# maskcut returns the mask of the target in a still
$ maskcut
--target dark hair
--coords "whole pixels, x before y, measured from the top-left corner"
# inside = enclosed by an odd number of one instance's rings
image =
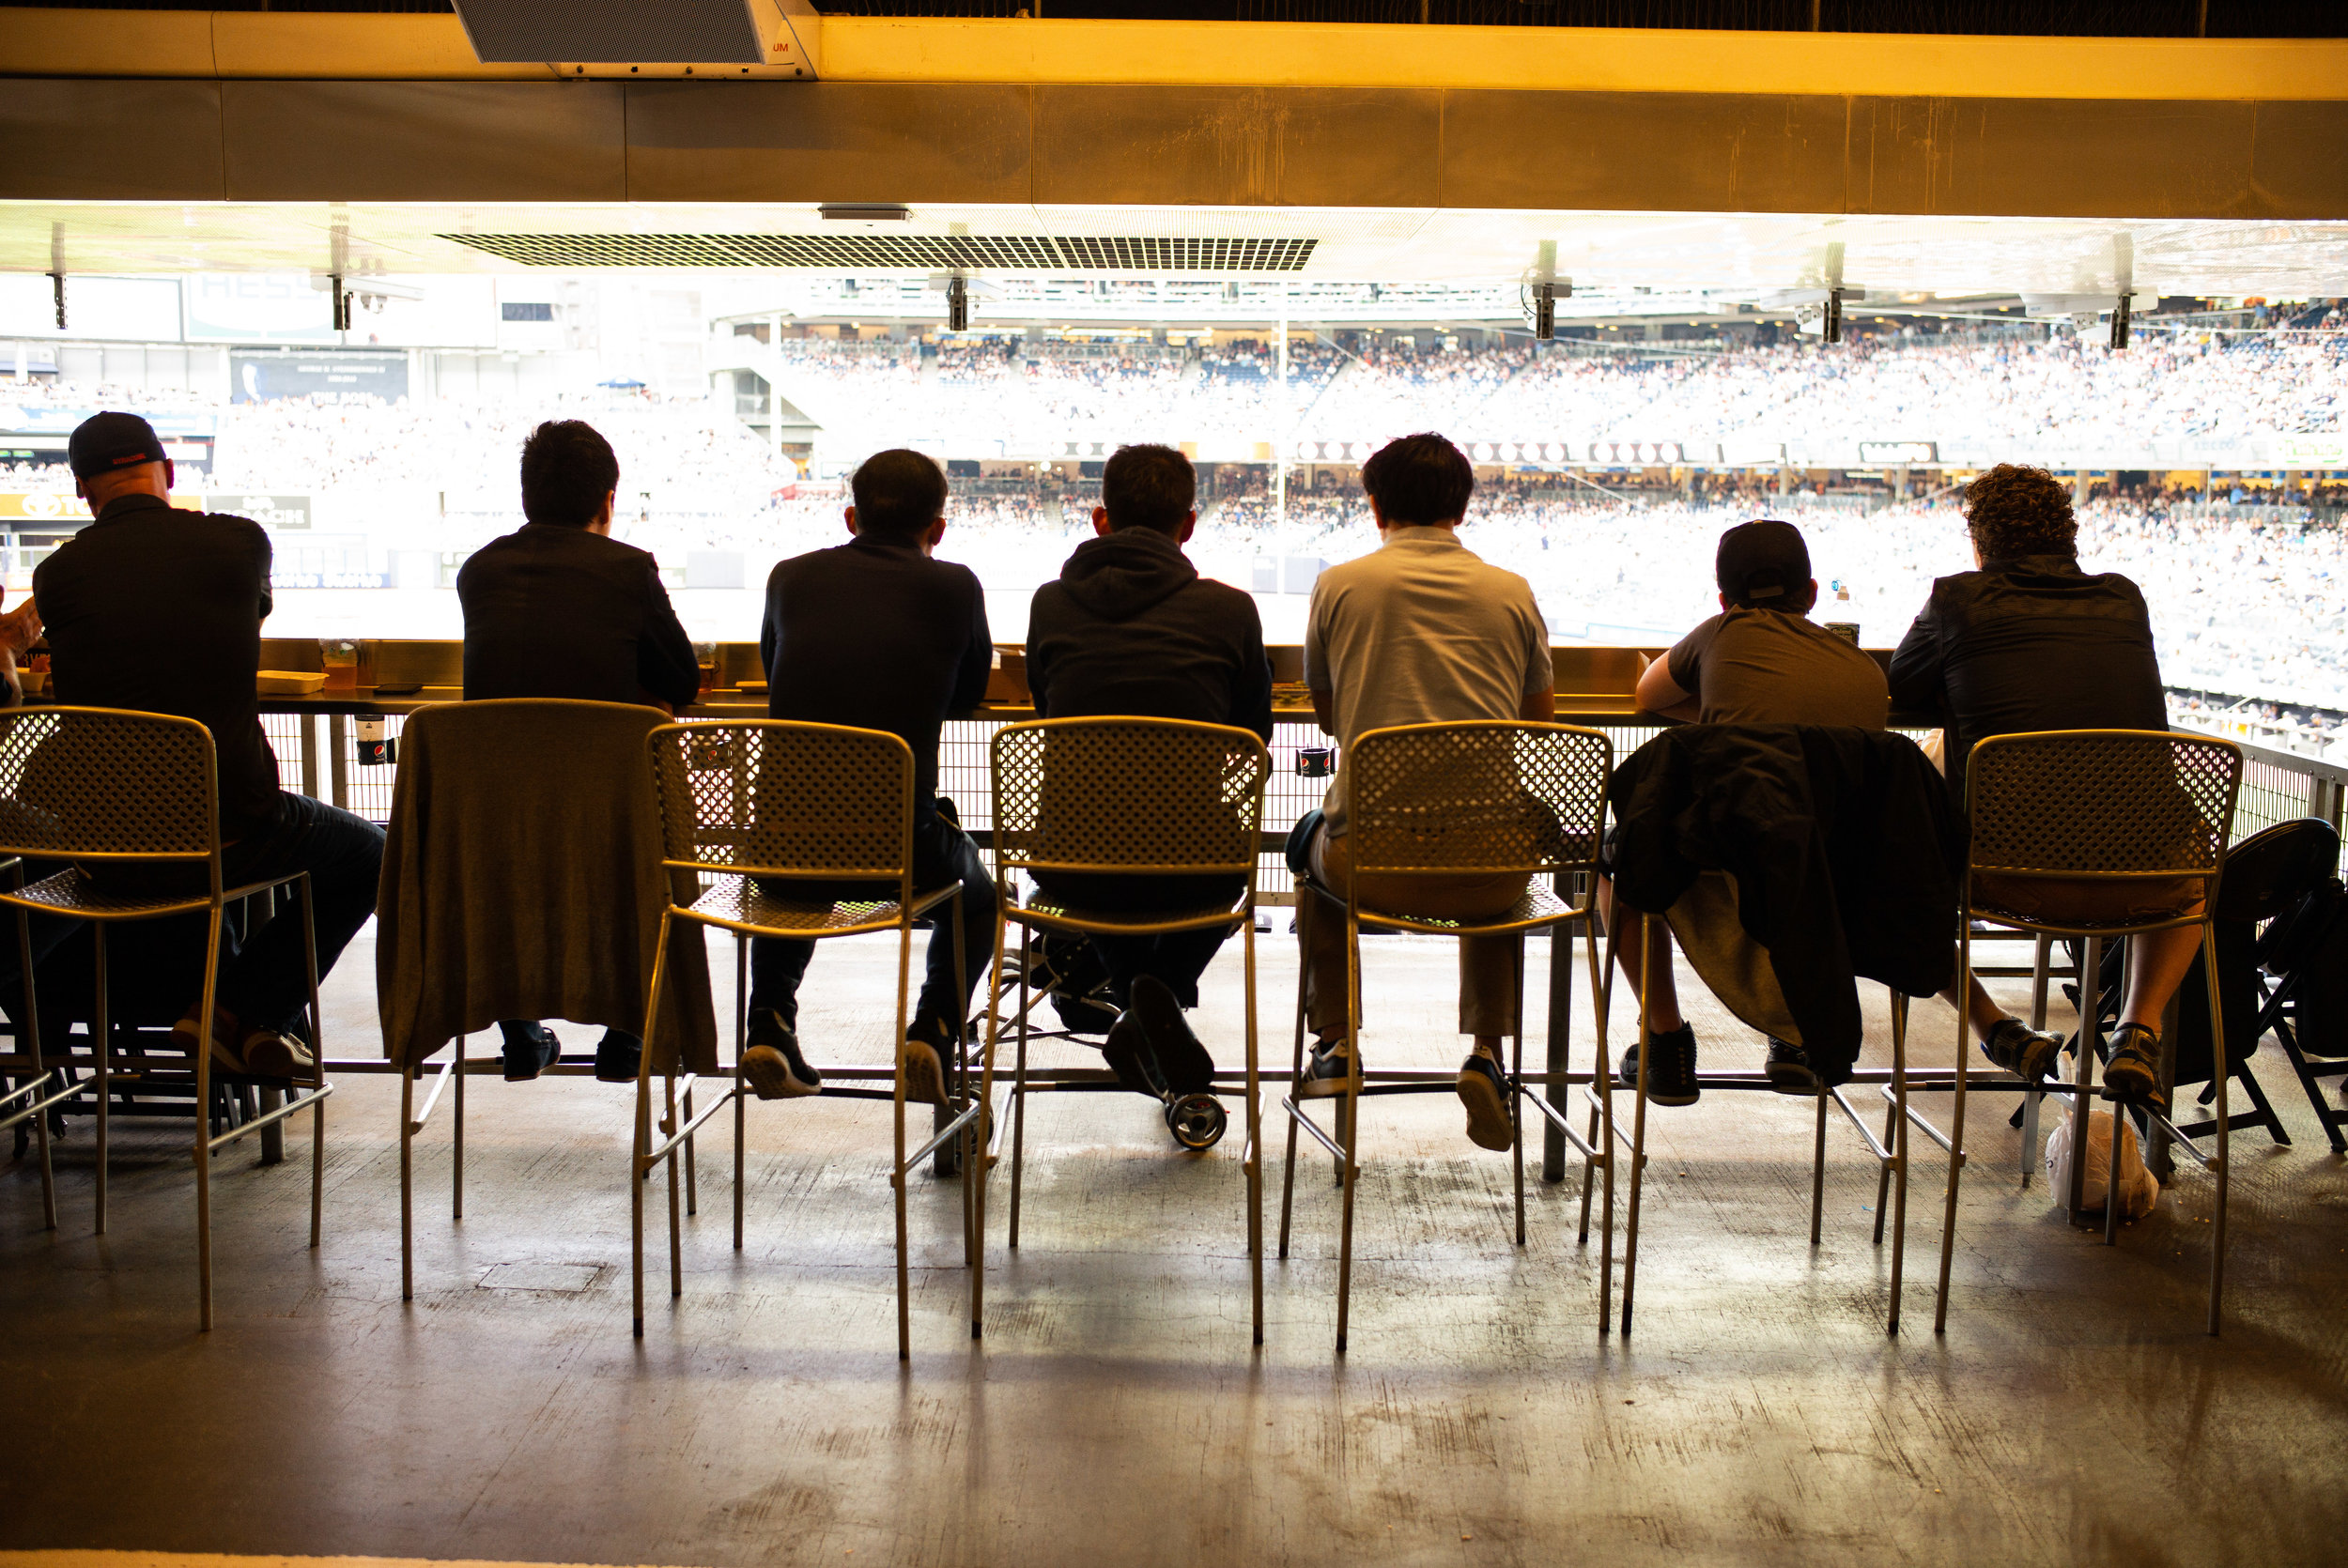
[[[1196,472],[1190,461],[1178,450],[1162,444],[1120,446],[1103,468],[1101,497],[1112,531],[1134,527],[1147,528],[1172,537],[1179,534],[1196,501]]]
[[[1456,446],[1438,433],[1420,433],[1396,439],[1367,459],[1361,470],[1361,483],[1388,525],[1418,525],[1450,523],[1462,517],[1475,486],[1470,459]]]
[[[2001,463],[1974,478],[1964,489],[1964,507],[1968,528],[1985,563],[2036,554],[2075,556],[2077,529],[2070,490],[2045,469]]]
[[[527,438],[521,455],[520,477],[523,512],[529,522],[583,529],[595,519],[605,500],[615,490],[620,469],[611,447],[598,432],[580,420],[544,422]]]
[[[852,476],[851,488],[858,532],[883,544],[915,545],[942,515],[948,493],[947,478],[933,458],[907,449],[891,449],[870,455]]]

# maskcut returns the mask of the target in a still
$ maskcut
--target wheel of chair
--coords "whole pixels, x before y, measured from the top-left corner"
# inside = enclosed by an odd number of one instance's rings
[[[1222,1138],[1228,1126],[1228,1115],[1222,1103],[1211,1094],[1200,1093],[1176,1099],[1166,1109],[1165,1119],[1177,1143],[1186,1149],[1202,1150],[1214,1146]]]

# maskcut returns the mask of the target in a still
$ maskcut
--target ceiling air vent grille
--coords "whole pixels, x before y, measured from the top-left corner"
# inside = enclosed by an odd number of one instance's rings
[[[1107,269],[1153,271],[1291,272],[1303,269],[1318,242],[1311,238],[1214,238],[1109,237],[729,234],[445,234],[439,237],[513,262],[544,267],[755,267],[954,269],[1006,270]]]

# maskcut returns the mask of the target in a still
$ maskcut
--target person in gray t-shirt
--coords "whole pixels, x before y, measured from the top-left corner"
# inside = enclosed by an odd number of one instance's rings
[[[1475,486],[1466,454],[1440,435],[1422,434],[1392,442],[1365,463],[1361,478],[1383,543],[1376,552],[1324,571],[1314,587],[1304,649],[1305,678],[1320,726],[1347,748],[1364,732],[1392,726],[1471,720],[1548,721],[1553,715],[1553,669],[1546,629],[1526,579],[1480,561],[1455,535]],[[1488,1149],[1508,1150],[1515,1137],[1499,1054],[1501,1037],[1516,1033],[1513,938],[1460,939],[1460,1030],[1475,1042],[1457,1079],[1472,1141]],[[1346,1094],[1352,1070],[1344,918],[1323,905],[1300,922],[1308,1020],[1318,1043],[1298,1090],[1305,1098]],[[1510,909],[1526,890],[1526,877],[1360,877],[1361,897],[1377,907],[1472,923],[1491,919]],[[1321,820],[1304,847],[1314,878],[1342,895],[1353,882],[1347,829],[1347,774],[1342,751]]]

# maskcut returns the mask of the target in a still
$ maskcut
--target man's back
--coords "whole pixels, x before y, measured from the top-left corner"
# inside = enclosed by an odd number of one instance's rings
[[[272,820],[279,789],[276,761],[258,722],[256,688],[261,623],[270,610],[270,546],[265,531],[247,518],[178,510],[158,496],[130,493],[104,504],[97,519],[50,555],[35,571],[35,593],[51,650],[55,695],[60,702],[171,714],[203,722],[212,732],[218,764],[223,836],[239,839]]]
[[[1520,717],[1525,698],[1550,689],[1553,679],[1546,629],[1525,578],[1484,562],[1464,547],[1448,527],[1395,528],[1378,551],[1324,571],[1314,589],[1304,649],[1306,684],[1332,693],[1336,737],[1346,748],[1367,730],[1405,724]],[[1343,832],[1342,759],[1339,777],[1329,790],[1326,807],[1332,834]]]
[[[1801,614],[1768,608],[1737,607],[1705,621],[1664,655],[1672,683],[1699,698],[1699,723],[1798,724],[1885,729],[1890,699],[1884,672],[1868,654]]]
[[[1961,791],[1964,760],[1977,741],[1998,734],[2078,728],[2167,729],[2167,709],[2148,614],[2137,585],[2118,574],[2085,575],[2070,556],[2039,555],[1997,561],[1981,570],[1940,578],[1892,661],[1890,688],[1902,706],[1941,710],[1949,720],[1950,783]]]
[[[935,790],[937,740],[941,722],[950,714],[967,711],[982,699],[993,660],[983,596],[975,575],[962,565],[931,560],[915,545],[890,545],[861,539],[779,562],[770,575],[761,648],[769,677],[769,714],[777,718],[884,730],[904,738],[915,757],[917,814],[927,817]]]
[[[1058,580],[1044,584],[1035,593],[1027,643],[1028,685],[1040,717],[1134,715],[1244,727],[1269,740],[1272,731],[1271,678],[1258,611],[1250,595],[1199,576],[1172,538],[1151,528],[1133,527],[1086,542],[1074,553]]]
[[[478,550],[458,572],[457,589],[465,618],[464,686],[468,699],[555,698],[642,704],[649,697],[678,707],[692,700],[698,689],[698,665],[690,643],[677,621],[651,554],[579,527],[531,523]]]

